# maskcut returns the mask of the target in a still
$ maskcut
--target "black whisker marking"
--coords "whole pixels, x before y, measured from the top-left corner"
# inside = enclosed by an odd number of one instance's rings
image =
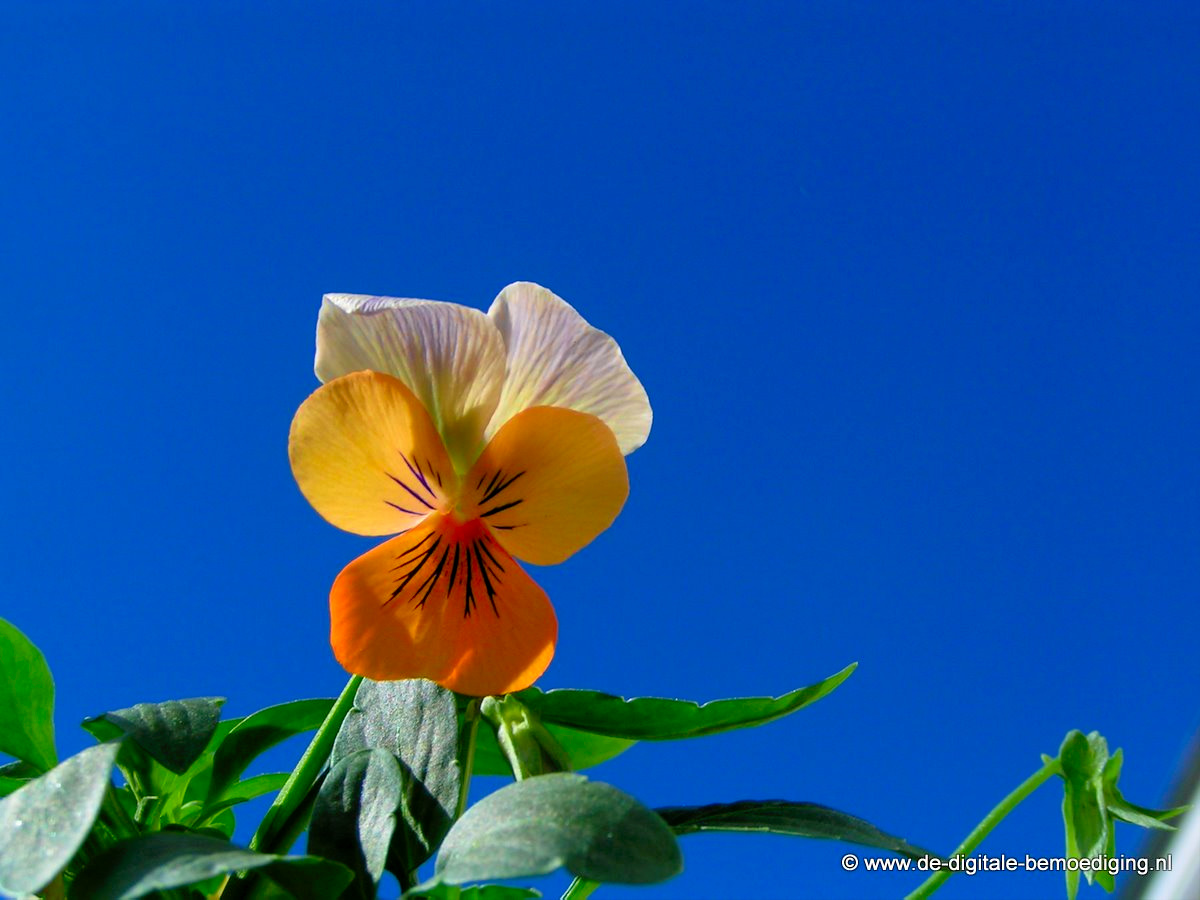
[[[448,593],[452,590],[454,585],[459,563],[460,551],[460,544],[456,542],[455,545],[454,554],[447,592]]]
[[[479,502],[480,505],[487,503],[511,485],[523,475],[526,471],[521,471],[490,489],[482,498]]]
[[[524,502],[522,498],[514,501],[495,507],[488,511],[481,514],[481,517],[485,518],[512,508],[517,506]]]
[[[414,498],[429,510],[435,510],[431,504],[399,478],[389,473],[387,473],[392,480],[410,494]]]
[[[429,493],[431,497],[435,497],[434,493],[430,487],[421,467],[420,462],[414,454],[415,468],[404,453],[400,452],[401,458],[412,473]]]
[[[384,502],[388,505],[403,513],[415,516],[421,516],[425,514],[402,507],[390,501],[385,500]]]
[[[493,613],[498,617],[498,612],[495,601],[495,591],[492,585],[488,574],[488,570],[480,553],[479,542],[475,540],[474,545],[475,554],[478,561],[481,574]]]
[[[419,548],[427,541],[436,534],[432,531],[420,541],[395,558],[401,559]]]
[[[475,604],[473,594],[472,563],[472,558],[469,552],[465,553],[466,561],[466,587],[464,613],[464,618],[469,618],[472,612],[472,608]]]
[[[443,554],[437,565],[431,575],[419,586],[414,590],[414,598],[424,590],[422,597],[416,604],[416,608],[423,608],[426,602],[431,594],[444,567],[445,562],[449,554],[449,547],[443,549]]]

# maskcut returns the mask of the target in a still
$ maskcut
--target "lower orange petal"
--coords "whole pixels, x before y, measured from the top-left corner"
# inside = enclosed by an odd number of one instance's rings
[[[336,579],[331,592],[331,642],[338,661],[352,673],[379,680],[425,677],[460,693],[477,696],[508,693],[529,686],[545,671],[552,657],[557,636],[557,620],[546,594],[499,545],[479,519],[460,524],[451,515],[433,514],[411,530],[376,547],[348,565]]]

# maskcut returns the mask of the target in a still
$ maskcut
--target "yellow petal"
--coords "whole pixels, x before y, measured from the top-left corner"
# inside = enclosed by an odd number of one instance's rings
[[[507,350],[507,374],[498,404],[485,433],[490,438],[515,414],[526,408],[542,405],[568,408],[598,416],[615,434],[622,454],[629,454],[646,441],[653,417],[646,392],[627,364],[616,342],[607,334],[589,325],[571,306],[547,289],[533,283],[516,283],[504,288],[487,313],[503,336]]]
[[[403,382],[419,399],[433,419],[458,470],[466,471],[483,445],[484,429],[498,402],[505,371],[505,347],[495,327],[481,311],[452,303],[331,293],[324,298],[318,322],[315,372],[323,382],[363,369],[389,373]]]
[[[406,530],[433,512],[451,506],[458,481],[432,421],[414,394],[393,376],[374,372],[359,372],[333,380],[310,395],[295,414],[289,437],[289,452],[293,473],[304,496],[327,521],[342,529],[364,535],[390,535]]]
[[[498,541],[515,557],[540,565],[559,563],[590,542],[613,522],[628,496],[628,478],[625,463],[612,431],[594,415],[556,407],[535,407],[515,414],[493,437],[463,483],[462,511],[465,518],[480,517],[493,531]]]
[[[436,515],[428,518],[406,534],[393,538],[351,563],[337,578],[331,592],[331,642],[337,659],[348,671],[377,680],[425,677],[458,692],[477,696],[508,693],[529,686],[544,672],[553,655],[558,623],[546,595],[496,542],[479,520],[461,524],[451,516]]]

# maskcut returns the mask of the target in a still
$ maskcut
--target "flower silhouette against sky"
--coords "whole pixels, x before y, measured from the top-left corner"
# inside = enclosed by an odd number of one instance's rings
[[[589,543],[615,520],[629,492],[624,456],[643,444],[652,425],[648,398],[611,337],[592,327],[565,301],[536,284],[517,283],[504,288],[487,312],[443,302],[337,294],[325,295],[318,324],[315,372],[324,383],[297,410],[289,436],[289,456],[298,486],[316,510],[338,528],[364,535],[397,535],[352,562],[339,574],[331,590],[331,641],[337,659],[348,671],[378,680],[424,676],[467,695],[499,694],[527,687],[547,668],[554,651],[558,624],[547,596],[513,559],[544,565],[561,562]]]

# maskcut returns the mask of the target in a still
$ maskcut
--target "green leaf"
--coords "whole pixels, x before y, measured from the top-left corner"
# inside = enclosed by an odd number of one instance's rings
[[[534,889],[492,884],[471,886],[463,888],[444,884],[439,884],[428,887],[422,886],[406,892],[403,896],[403,900],[463,900],[527,900],[541,897],[542,893]]]
[[[334,703],[333,699],[321,698],[295,701],[265,708],[245,718],[234,727],[216,750],[208,799],[214,801],[221,800],[253,760],[268,749],[293,736],[314,730],[320,726]]]
[[[39,772],[47,771],[55,765],[57,758],[55,749],[53,719],[54,687],[52,676],[42,653],[22,632],[6,620],[0,619],[0,751],[36,766]]]
[[[1112,842],[1112,826],[1104,796],[1103,774],[1109,758],[1108,748],[1104,738],[1095,732],[1085,737],[1079,730],[1072,730],[1065,738],[1060,748],[1059,759],[1065,786],[1062,810],[1064,821],[1067,857],[1077,859],[1098,857],[1109,853]],[[1078,889],[1079,871],[1066,871],[1068,899],[1074,900]],[[1094,873],[1089,870],[1085,875],[1090,883],[1104,873]],[[1112,881],[1110,876],[1100,882]]]
[[[0,801],[0,834],[6,838],[0,858],[0,894],[23,896],[41,890],[67,865],[91,830],[100,808],[105,791],[111,783],[111,773],[119,747],[115,744],[102,744],[87,749],[65,761]]]
[[[1104,768],[1103,778],[1105,801],[1109,813],[1114,817],[1141,827],[1175,831],[1174,826],[1167,824],[1165,820],[1180,815],[1190,807],[1186,806],[1162,810],[1151,809],[1133,804],[1126,800],[1117,786],[1123,760],[1123,751],[1119,748],[1109,759]]]
[[[205,750],[218,728],[220,707],[224,702],[224,698],[197,698],[180,701],[168,701],[160,703],[142,703],[130,708],[110,712],[85,720],[84,727],[103,741],[109,739],[116,733],[126,734],[151,757],[176,775],[186,772]]]
[[[42,770],[30,763],[20,760],[0,766],[0,797],[7,796],[40,774]]]
[[[404,883],[411,872],[432,855],[450,826],[457,804],[461,776],[458,761],[458,723],[454,694],[424,678],[376,683],[365,678],[357,690],[354,708],[347,714],[333,747],[331,766],[350,754],[365,749],[386,749],[399,761],[403,784],[400,813],[386,867]]]
[[[131,900],[159,891],[181,887],[242,870],[257,869],[299,900],[326,900],[337,895],[351,879],[350,872],[337,863],[312,857],[290,857],[256,853],[213,838],[183,832],[166,831],[140,836],[115,844],[89,863],[72,884],[71,897],[81,900]]]
[[[376,896],[376,887],[383,874],[396,825],[397,812],[401,804],[404,785],[399,763],[389,750],[378,748],[358,751],[339,759],[323,782],[312,813],[307,848],[310,854],[338,861],[355,873],[355,883],[346,895],[371,900]]]
[[[456,884],[477,880],[515,878],[544,874],[563,866],[576,876],[602,882],[651,883],[666,880],[681,871],[682,859],[673,833],[660,817],[628,795],[612,787],[572,773],[556,773],[527,779],[504,787],[471,807],[447,834],[437,858],[433,882]]]
[[[224,791],[221,799],[205,806],[197,821],[206,821],[222,811],[265,794],[278,792],[289,779],[289,773],[266,773],[241,780]]]
[[[626,740],[671,740],[705,736],[732,729],[764,724],[790,714],[826,696],[850,676],[858,664],[852,664],[840,672],[816,684],[798,689],[776,698],[744,698],[717,700],[700,705],[694,702],[661,698],[643,698],[627,699],[595,691],[563,689],[544,692],[536,688],[530,688],[513,695],[532,710],[547,726],[555,725]]]
[[[813,803],[770,800],[766,801],[746,801],[690,807],[670,807],[655,810],[678,836],[704,831],[762,832],[813,838],[837,840],[890,851],[914,859],[935,855],[900,838],[887,834],[861,818]]]
[[[558,742],[570,759],[572,769],[578,771],[590,768],[616,756],[635,744],[635,741],[591,733],[549,723],[543,723],[547,730]],[[478,731],[472,773],[479,775],[497,775],[510,776],[512,772],[508,762],[497,741],[495,730],[481,726]]]

